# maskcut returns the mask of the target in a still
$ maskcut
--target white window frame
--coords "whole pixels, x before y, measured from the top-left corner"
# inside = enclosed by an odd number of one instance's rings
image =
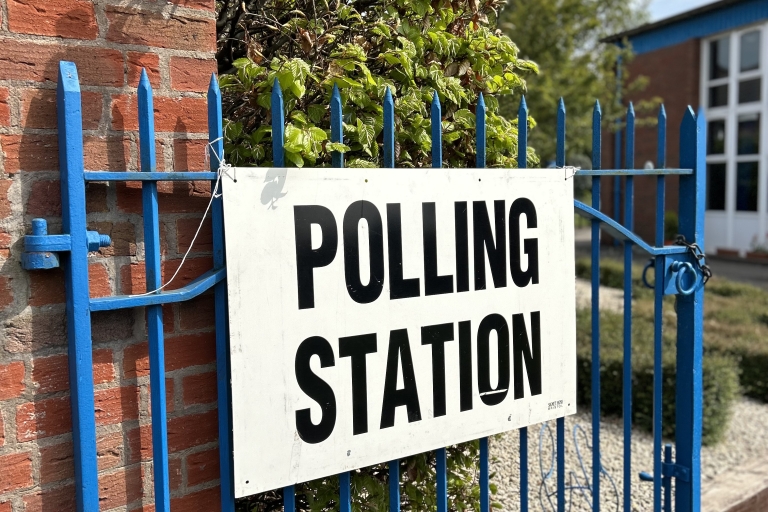
[[[727,227],[726,247],[744,250],[750,249],[745,247],[734,247],[734,231],[738,228],[739,220],[753,219],[757,217],[758,222],[757,243],[765,247],[768,227],[768,22],[754,23],[729,32],[722,32],[701,40],[700,63],[700,103],[705,113],[707,124],[711,121],[725,120],[725,154],[707,155],[706,163],[726,163],[726,187],[725,210],[707,210],[707,216],[718,218],[725,215]],[[739,162],[758,160],[758,177],[757,212],[736,211],[736,188],[737,166]],[[760,114],[759,136],[759,155],[737,155],[737,137],[738,119],[742,114]],[[744,72],[740,72],[740,43],[742,35],[756,30],[760,30],[760,52],[758,69]],[[729,70],[727,78],[710,79],[710,42],[729,37]],[[759,102],[738,104],[738,87],[740,81],[761,77],[761,97]],[[726,106],[709,107],[709,88],[728,83],[728,101]]]

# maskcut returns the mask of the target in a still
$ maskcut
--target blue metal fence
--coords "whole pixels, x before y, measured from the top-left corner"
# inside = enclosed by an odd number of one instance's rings
[[[138,88],[141,172],[84,171],[80,88],[74,63],[60,63],[57,99],[63,216],[62,235],[48,235],[43,219],[33,221],[33,234],[26,237],[23,265],[30,270],[61,265],[65,269],[76,488],[78,511],[96,511],[99,507],[90,312],[140,307],[146,307],[149,344],[155,510],[170,511],[163,346],[162,305],[188,300],[213,287],[215,296],[215,312],[222,511],[234,511],[223,209],[220,195],[214,195],[211,202],[214,268],[180,289],[161,291],[160,252],[157,181],[212,180],[212,190],[222,190],[218,167],[223,160],[222,99],[215,77],[211,80],[208,102],[210,172],[156,172],[152,91],[144,72]],[[576,213],[591,220],[592,308],[592,482],[585,487],[592,497],[592,511],[600,511],[600,476],[605,473],[600,460],[600,326],[599,303],[600,231],[605,231],[624,244],[624,491],[623,510],[631,511],[631,431],[632,262],[634,247],[652,255],[657,276],[655,284],[653,474],[640,476],[654,485],[654,511],[672,511],[671,480],[675,479],[674,510],[684,512],[700,511],[700,454],[702,415],[702,324],[704,275],[693,244],[703,245],[705,175],[703,145],[705,123],[702,115],[687,109],[680,130],[680,169],[665,169],[666,116],[662,106],[658,126],[658,169],[634,170],[634,114],[631,104],[627,113],[625,169],[601,169],[601,111],[598,103],[594,104],[592,169],[579,172],[592,177],[592,206],[575,201]],[[108,238],[88,231],[85,210],[85,183],[89,181],[141,181],[142,187],[147,294],[89,298],[87,253],[109,243]],[[672,461],[671,446],[666,446],[662,462],[661,414],[662,298],[668,294],[677,294],[676,461]],[[634,176],[657,175],[656,236],[652,246],[632,232]],[[680,231],[688,245],[664,246],[664,188],[666,175],[680,176]],[[625,179],[623,224],[600,212],[601,176]],[[284,105],[277,81],[272,94],[272,122],[275,166],[284,166]],[[394,101],[388,89],[383,100],[383,167],[395,167]],[[565,456],[565,423],[563,418],[556,420],[557,512],[566,511]],[[482,512],[491,510],[488,438],[480,440],[480,500]],[[520,507],[529,510],[528,431],[523,427],[520,431]],[[433,167],[442,167],[441,105],[436,93],[431,106]],[[486,167],[486,109],[482,94],[476,107],[477,168]],[[448,512],[446,449],[436,450],[438,512]],[[566,109],[561,99],[557,107],[557,167],[566,166]],[[330,104],[332,142],[342,142],[342,104],[338,88],[334,88]],[[523,97],[518,113],[519,132],[518,167],[526,167],[528,110]],[[390,511],[400,511],[399,461],[389,461]],[[340,474],[340,511],[351,512],[351,474]],[[283,489],[284,510],[295,511],[295,490],[293,486]],[[343,154],[333,154],[333,167],[344,166]]]

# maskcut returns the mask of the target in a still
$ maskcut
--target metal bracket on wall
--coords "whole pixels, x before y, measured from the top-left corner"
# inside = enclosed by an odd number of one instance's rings
[[[60,267],[59,252],[71,252],[72,246],[70,234],[49,235],[47,229],[47,220],[35,217],[32,221],[32,234],[24,236],[24,252],[21,259],[22,267],[27,270],[49,269]],[[86,231],[87,248],[89,252],[97,252],[99,248],[111,246],[111,240],[109,236],[93,231]]]

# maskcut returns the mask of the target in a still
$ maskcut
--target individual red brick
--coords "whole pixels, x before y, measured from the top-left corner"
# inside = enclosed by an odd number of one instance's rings
[[[0,219],[4,219],[11,215],[11,202],[8,197],[8,192],[13,182],[11,179],[0,179]],[[7,162],[5,164],[5,170],[10,173]],[[0,141],[2,138],[0,135]]]
[[[127,84],[132,87],[137,87],[140,79],[142,69],[146,70],[150,83],[154,87],[159,86],[161,78],[160,71],[159,56],[155,53],[127,52],[127,67],[128,73],[127,80]]]
[[[72,46],[32,41],[27,39],[21,40],[0,38],[0,45],[3,49],[0,59],[0,75],[6,80],[57,81],[60,60],[73,61],[77,67],[79,80],[82,85],[113,86],[120,87],[124,82],[124,66],[122,52],[97,46]]]
[[[11,491],[30,487],[34,485],[32,474],[32,458],[30,452],[23,452],[0,456],[0,468],[4,468],[0,473],[0,494]]]
[[[139,415],[140,399],[140,389],[135,386],[124,386],[95,391],[95,412],[97,425],[104,425],[121,423],[126,420],[131,420],[138,419]]]
[[[26,214],[37,216],[61,216],[61,193],[59,180],[38,180],[31,183],[31,188],[27,202]]]
[[[134,465],[129,467],[119,469],[111,473],[99,475],[99,494],[100,510],[107,510],[132,503],[142,498],[143,490],[143,481],[140,465]]]
[[[50,393],[69,389],[68,358],[66,354],[52,356],[33,359],[32,382],[36,386],[38,394]],[[111,349],[100,349],[92,351],[94,385],[113,381],[115,376]]]
[[[171,13],[167,18],[160,13],[119,6],[106,6],[105,10],[109,24],[107,35],[107,40],[119,43],[141,45],[164,48],[199,51],[214,51],[216,30],[215,25],[215,20],[208,18],[200,18]]]
[[[0,126],[6,127],[10,125],[10,110],[8,102],[9,92],[7,88],[0,88]]]
[[[212,258],[207,257],[201,257],[197,258],[187,258],[180,270],[181,259],[167,260],[162,263],[163,273],[168,279],[176,273],[177,269],[179,269],[174,280],[167,286],[166,290],[171,290],[183,287],[195,279],[213,268]]]
[[[196,139],[174,139],[173,143],[174,151],[174,170],[179,171],[210,171],[210,163],[206,161],[206,157],[208,144],[206,140]]]
[[[106,266],[99,262],[89,264],[88,268],[90,297],[92,298],[109,296],[112,295],[112,289],[109,276],[109,272]]]
[[[74,463],[73,446],[71,441],[61,443],[40,448],[40,483],[44,485],[74,477]]]
[[[215,371],[202,374],[184,377],[182,384],[183,390],[183,397],[184,405],[187,406],[198,404],[206,404],[215,402],[217,399],[217,384]]]
[[[122,432],[115,432],[99,436],[97,440],[97,453],[98,469],[103,470],[117,467],[123,464],[124,440]]]
[[[146,273],[144,263],[124,264],[120,269],[120,273],[121,293],[126,294],[131,294],[146,293]]]
[[[23,361],[15,361],[8,364],[0,364],[0,400],[4,400],[18,397],[22,394],[25,388],[24,382],[25,370]]]
[[[212,58],[208,59],[200,59],[184,57],[171,57],[169,66],[170,70],[171,87],[175,90],[180,91],[189,91],[204,92],[208,90],[212,75],[216,73],[216,60]]]
[[[92,324],[92,338],[94,344],[101,344],[121,340],[126,340],[133,337],[135,320],[135,311],[131,309],[126,310],[103,311],[94,312],[91,314]]]
[[[171,509],[175,512],[198,512],[204,510],[217,510],[220,506],[220,489],[218,485],[217,486],[194,493],[171,499]]]
[[[183,335],[171,337],[166,340],[165,354],[166,370],[170,371],[193,366],[205,365],[215,362],[216,357],[215,350],[215,332],[209,332],[203,333]]]
[[[152,442],[151,425],[148,424],[133,428],[127,431],[126,436],[128,451],[127,463],[131,464],[152,459]]]
[[[170,0],[171,3],[184,7],[212,11],[214,8],[214,2],[211,0]]]
[[[105,213],[109,211],[107,200],[108,185],[106,183],[94,182],[86,182],[86,213]]]
[[[160,213],[198,213],[205,210],[210,200],[210,190],[196,188],[197,182],[173,182],[173,193],[159,193],[158,200]],[[131,188],[120,182],[117,186],[117,205],[119,210],[126,213],[142,214],[142,195],[140,189]]]
[[[202,413],[168,419],[168,444],[170,452],[176,452],[196,446],[207,444],[216,441],[218,437],[218,419],[216,409]]]
[[[39,490],[31,494],[28,494],[23,497],[24,507],[24,512],[45,512],[72,511],[76,509],[75,498],[75,491],[73,485],[68,485],[63,487],[52,489]]]
[[[176,306],[173,304],[167,304],[162,306],[163,312],[163,322],[164,332],[166,335],[171,334],[175,332],[175,315],[176,317],[175,308]]]
[[[177,237],[177,252],[183,254],[188,250],[199,226],[200,230],[194,243],[191,253],[212,252],[212,227],[210,217],[208,217],[200,228],[200,218],[184,219],[180,219],[176,221]]]
[[[0,135],[4,157],[4,163],[5,171],[9,174],[14,174],[20,171],[59,171],[58,152],[58,143],[55,135],[35,135],[31,134],[19,135]],[[0,54],[0,63],[2,56]]]
[[[29,272],[30,282],[30,286],[29,305],[35,307],[56,304],[62,304],[66,302],[64,282],[64,271],[60,269],[53,269]]]
[[[19,314],[6,321],[4,339],[0,340],[4,343],[5,350],[11,353],[29,352],[49,347],[66,346],[67,342],[65,312],[57,308],[49,311],[39,310],[32,314]]]
[[[23,89],[21,97],[21,118],[20,125],[25,128],[56,129],[57,125],[56,89]],[[83,129],[93,130],[98,128],[101,120],[103,102],[101,93],[83,91],[81,94],[82,102]]]
[[[158,96],[154,98],[155,127],[158,132],[197,133],[207,133],[207,102],[205,98],[171,98]],[[112,115],[112,130],[138,130],[138,95],[113,95],[111,111]]]
[[[209,293],[188,301],[179,303],[179,322],[182,330],[196,330],[210,328],[214,325],[215,314],[214,295]]]
[[[123,376],[126,380],[144,376],[149,375],[148,342],[143,342],[126,347],[123,353]]]
[[[66,396],[24,403],[17,406],[16,413],[16,419],[17,441],[23,442],[61,434],[71,431],[72,426],[71,421],[70,398]]]
[[[170,413],[174,411],[175,407],[175,387],[173,378],[166,378],[165,381],[166,409],[166,413]],[[150,396],[149,397],[149,404],[148,406],[151,413],[152,394],[151,396],[152,389],[151,385],[147,385],[147,392]]]
[[[201,452],[191,454],[187,456],[187,483],[189,487],[219,479],[220,474],[219,465],[219,452],[217,448],[216,449],[208,450]]]
[[[35,0],[7,0],[9,30],[13,31],[11,32],[82,39],[95,39],[98,35],[98,30],[93,3],[81,0],[57,0],[53,2],[42,2]]]
[[[0,512],[12,512],[12,504],[9,500],[4,502],[0,502]]]
[[[14,297],[13,293],[13,289],[11,285],[12,278],[9,276],[0,275],[0,310],[2,310],[13,303]]]
[[[96,171],[125,171],[133,168],[135,171],[135,166],[132,160],[132,143],[130,139],[126,137],[84,137],[84,165],[87,170]]]

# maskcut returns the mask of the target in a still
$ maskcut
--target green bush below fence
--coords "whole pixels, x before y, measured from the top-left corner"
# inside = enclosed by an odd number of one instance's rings
[[[709,353],[704,357],[703,385],[704,391],[703,404],[703,443],[710,446],[721,440],[727,428],[732,405],[738,394],[738,371],[734,359],[725,356]],[[601,362],[601,412],[610,416],[623,416],[623,315],[603,310],[601,314],[600,350]],[[644,430],[652,432],[653,402],[653,319],[635,316],[633,321],[632,378],[633,423]],[[587,309],[577,312],[577,392],[579,403],[583,406],[590,406],[592,397],[591,374],[591,311]],[[663,435],[671,439],[675,433],[675,382],[676,374],[674,345],[667,336],[664,343],[662,367],[663,383],[662,417]]]

